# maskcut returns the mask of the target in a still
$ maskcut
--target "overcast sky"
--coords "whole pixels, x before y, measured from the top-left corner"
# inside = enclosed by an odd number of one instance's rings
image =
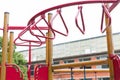
[[[86,5],[82,5],[83,7],[83,13],[86,29],[85,35],[82,35],[76,27],[75,24],[75,17],[77,13],[78,9],[76,8],[78,7],[77,5],[75,6],[64,8],[62,9],[62,13],[69,30],[69,36],[67,37],[62,36],[58,35],[57,34],[55,41],[54,39],[54,43],[61,43],[75,40],[87,38],[103,35],[100,31],[101,17],[102,13],[102,9],[101,4],[88,4]],[[4,12],[8,12],[10,13],[9,24],[11,26],[26,26],[30,18],[39,12],[48,8],[65,3],[71,2],[74,1],[80,1],[78,0],[0,0],[0,28],[2,28],[3,24],[3,22]],[[111,12],[112,22],[112,27],[113,33],[120,32],[120,28],[119,30],[120,24],[120,4]],[[54,27],[56,27],[56,29],[61,30],[62,30],[63,32],[64,28],[60,26],[61,24],[58,17],[58,20],[56,17],[56,20],[54,22]],[[16,37],[20,31],[14,31]],[[53,16],[55,14],[56,10],[54,10],[53,12]],[[2,33],[2,31],[0,31],[1,35]]]

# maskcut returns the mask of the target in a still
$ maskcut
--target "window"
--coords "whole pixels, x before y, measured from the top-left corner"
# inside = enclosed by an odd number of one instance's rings
[[[80,62],[85,61],[90,61],[92,59],[90,58],[80,58],[79,60]]]
[[[80,58],[79,61],[81,62],[86,61],[90,61],[92,59],[90,58]],[[86,69],[91,69],[91,66],[85,66]],[[81,66],[80,69],[81,69],[85,68]]]
[[[53,64],[55,65],[59,64],[59,61],[54,61]]]
[[[91,66],[85,66],[85,69],[91,69]],[[83,65],[82,67],[81,65],[80,69],[84,69]]]
[[[104,78],[98,78],[98,80],[110,80],[110,78],[106,77]]]
[[[96,59],[99,60],[107,59],[107,56],[105,55],[101,56],[97,56]]]
[[[107,65],[109,64],[103,64],[105,65],[99,65],[95,66],[99,69],[106,68],[110,67]],[[98,60],[108,59],[107,58],[107,56],[105,54],[104,56],[99,56],[95,58]]]
[[[64,60],[64,63],[73,63],[75,61],[72,59],[67,59],[69,60]]]
[[[108,68],[108,64],[104,64],[103,66],[102,64],[102,68]]]
[[[31,65],[30,69],[31,71],[31,75],[34,75],[34,65]]]
[[[79,79],[82,80],[92,80],[92,78],[87,78],[85,79]]]
[[[30,74],[33,75],[34,75],[34,67],[33,63],[30,67]],[[28,69],[28,64],[27,67]]]

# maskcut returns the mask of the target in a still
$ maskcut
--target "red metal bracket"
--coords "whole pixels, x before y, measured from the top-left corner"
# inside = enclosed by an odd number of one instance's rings
[[[112,54],[111,53],[110,58],[113,62],[114,74],[114,80],[120,80],[120,57],[118,55]]]

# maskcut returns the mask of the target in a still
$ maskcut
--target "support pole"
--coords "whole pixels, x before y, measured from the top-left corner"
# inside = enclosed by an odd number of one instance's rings
[[[73,78],[73,68],[71,68],[71,80],[75,80]]]
[[[112,31],[111,27],[113,26],[109,26],[106,30],[106,34],[107,42],[108,56],[109,57],[111,56],[109,55],[114,53],[114,50],[112,38]],[[108,62],[110,71],[110,80],[114,80],[114,75],[113,64],[112,60],[109,59],[111,58],[108,58]],[[109,18],[105,15],[106,26],[108,26],[109,22]],[[108,5],[107,4],[107,6],[108,6]]]
[[[53,80],[53,78],[52,75],[53,77],[52,72],[52,64],[53,58],[52,60],[53,50],[53,44],[52,40],[47,38],[46,41],[46,62],[48,65],[48,77],[49,79],[47,80]],[[48,13],[48,22],[51,27],[50,21],[52,17],[52,14],[50,13]],[[52,33],[51,30],[48,30],[48,37],[52,37]]]
[[[29,42],[29,63],[27,64],[31,65],[31,42]]]
[[[14,46],[14,42],[13,44],[14,38],[14,33],[12,32],[10,32],[10,42],[9,46],[8,59],[8,63],[13,63],[13,58]]]
[[[48,60],[49,62],[48,57],[48,39],[46,39],[46,63],[48,66]],[[46,34],[47,38],[48,36],[48,31]]]
[[[1,80],[6,80],[6,57],[8,44],[8,30],[7,29],[9,21],[9,14],[10,13],[6,12],[4,14],[4,24],[3,35],[2,48],[2,56],[1,69]]]
[[[84,80],[86,80],[86,66],[84,66]]]
[[[29,42],[29,56],[28,69],[28,74],[27,72],[28,76],[28,80],[31,80],[31,42]]]

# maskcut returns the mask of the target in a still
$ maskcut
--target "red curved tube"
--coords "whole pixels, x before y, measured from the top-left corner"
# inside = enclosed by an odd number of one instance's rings
[[[29,44],[27,45],[23,43],[33,42],[31,43],[36,43],[39,44],[35,46],[39,46],[42,45],[42,41],[37,37],[35,35],[36,39],[39,39],[37,41],[33,40],[22,39],[21,36],[31,28],[29,26],[25,28],[18,36],[14,41],[15,44],[21,46],[29,46]],[[24,42],[21,43],[17,43],[17,41],[18,39]],[[34,46],[36,45],[31,45]]]
[[[110,12],[109,12],[107,7],[104,5],[102,5],[103,9],[101,22],[101,32],[104,33],[109,26],[110,28],[111,23],[111,19]],[[103,29],[103,25],[104,17],[104,12],[105,14],[109,19],[109,23],[107,24],[105,29]]]
[[[34,36],[42,38],[50,39],[54,39],[55,38],[55,34],[52,29],[50,24],[49,24],[45,18],[45,16],[44,18],[42,14],[41,17],[37,22],[34,22],[34,24],[28,25],[32,27],[30,28],[35,27],[42,35],[42,36],[34,33],[31,28],[30,30],[29,28],[30,33]],[[36,26],[37,23],[41,21],[42,20],[47,24],[48,28],[48,30],[51,30],[53,35],[53,37],[47,37],[45,32],[44,34],[40,28]]]
[[[52,29],[53,31],[65,36],[68,36],[68,29],[63,17],[61,13],[61,9],[57,9],[57,11],[56,15],[52,18],[51,23],[53,22],[55,18],[59,15],[65,28],[66,32],[67,33],[63,33],[57,30],[53,29],[53,26]]]
[[[19,80],[23,80],[23,74],[18,65],[14,64],[6,64],[6,68],[7,67],[15,68],[16,72],[20,74],[21,75],[17,76],[17,78]],[[14,78],[15,80],[16,80],[16,78]],[[5,79],[8,80],[10,79]],[[13,74],[15,74],[14,72]],[[10,75],[9,77],[11,77]],[[11,73],[10,72],[10,74],[11,74]],[[9,74],[8,73],[8,75],[9,75]]]
[[[21,39],[17,38],[14,40],[14,43],[18,46],[29,46],[30,44],[28,43],[30,42],[35,44],[31,44],[31,46],[36,46],[34,47],[41,46],[43,44],[45,44],[45,41],[33,41],[25,40],[27,41],[22,40],[20,40],[24,42],[19,42],[18,44],[17,40],[19,39],[19,40]]]
[[[78,12],[75,18],[75,22],[77,27],[81,32],[83,35],[85,32],[85,27],[83,15],[82,10],[82,6],[78,6]],[[82,23],[82,28],[80,28],[80,26],[78,24],[78,20],[79,12],[81,17]]]

